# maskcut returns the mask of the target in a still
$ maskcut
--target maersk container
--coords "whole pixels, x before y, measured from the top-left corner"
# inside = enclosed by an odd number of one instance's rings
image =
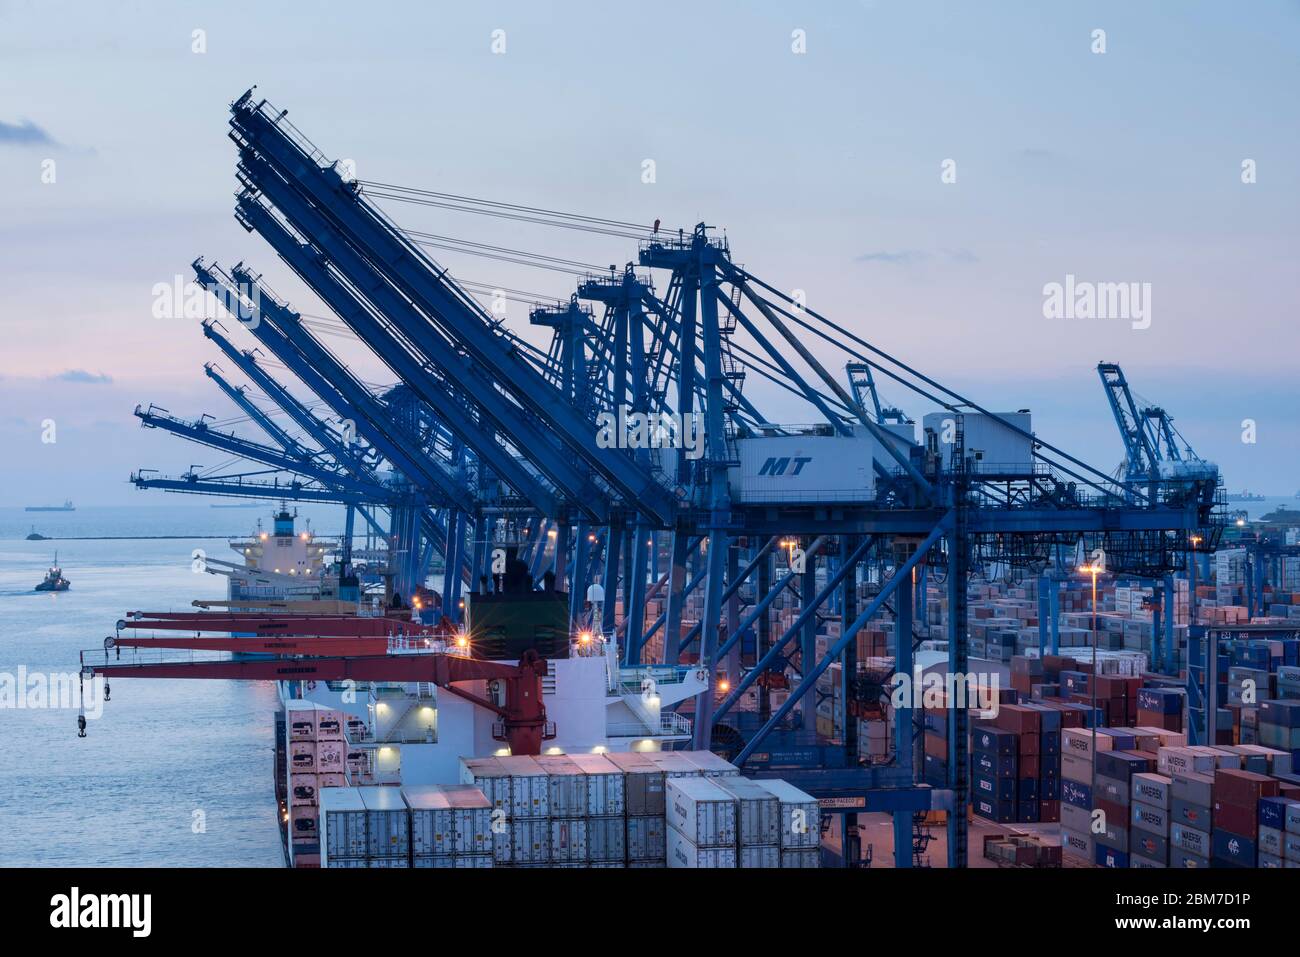
[[[668,830],[667,840],[668,850],[667,859],[669,868],[737,868],[737,850],[734,845],[726,846],[702,847],[692,842],[682,833],[671,826]],[[670,785],[669,804],[673,803]]]
[[[1134,801],[1165,810],[1170,808],[1172,782],[1169,777],[1152,773],[1139,773],[1132,776],[1132,788],[1131,793]]]
[[[777,798],[780,808],[781,846],[786,849],[799,848],[816,848],[820,846],[820,809],[816,799],[785,781],[777,779],[764,779],[756,782]]]
[[[770,791],[754,781],[742,777],[712,778],[720,788],[735,798],[737,803],[736,809],[738,842],[741,847],[754,846],[779,846],[781,835],[781,816],[779,800]]]
[[[549,803],[550,780],[545,770],[531,756],[507,756],[496,759],[510,776],[510,793],[509,814],[512,819],[545,818],[550,816]]]
[[[781,849],[775,845],[751,845],[738,848],[738,868],[764,868],[777,869],[781,867]]]
[[[494,855],[498,863],[527,864],[546,864],[551,860],[550,845],[550,822],[545,819],[533,818],[513,820],[508,826],[508,835],[499,835],[499,837],[508,837],[508,841],[494,841]]]
[[[588,858],[588,822],[586,818],[573,818],[563,819],[551,818],[549,822],[550,853],[552,862],[557,863],[585,862]]]
[[[398,857],[368,857],[366,863],[367,868],[374,869],[391,869],[410,868],[410,862],[408,858],[404,856]]]
[[[663,861],[666,856],[666,832],[669,828],[663,815],[650,815],[648,816],[629,816],[626,820],[626,835],[627,857],[630,862],[645,861]]]
[[[788,502],[867,502],[875,499],[873,459],[894,461],[870,435],[838,435],[796,434],[741,438],[735,442],[739,465],[729,469],[729,482],[733,501],[744,504],[776,504]]]
[[[780,868],[821,868],[821,852],[820,847],[793,847],[780,850]]]
[[[333,788],[325,791],[320,798],[320,819],[322,867],[347,866],[341,861],[363,859],[368,853],[366,830],[367,811],[364,803],[356,788]]]
[[[408,858],[410,851],[410,822],[409,811],[399,787],[370,786],[357,789],[366,808],[367,834],[367,856],[371,858]]]
[[[737,767],[711,751],[687,751],[681,753],[682,757],[698,767],[703,775],[707,777],[737,777],[741,773]]]
[[[682,833],[691,844],[701,847],[735,846],[737,842],[736,803],[732,795],[710,779],[699,777],[669,778],[667,785],[666,817],[670,829]]]
[[[547,816],[554,818],[574,818],[587,816],[587,778],[579,766],[566,755],[544,755],[533,759],[547,777]]]
[[[627,820],[622,817],[591,817],[586,819],[587,825],[587,845],[588,859],[593,862],[624,861],[627,857]]]
[[[587,804],[587,815],[594,818],[598,817],[621,816],[626,813],[626,781],[624,772],[602,754],[574,754],[568,756],[582,771],[586,776]]]
[[[643,754],[632,752],[612,752],[605,756],[612,764],[623,772],[626,812],[629,817],[654,815],[662,817],[665,812],[665,772]]]
[[[1170,842],[1174,849],[1186,851],[1201,857],[1209,858],[1212,853],[1212,844],[1210,832],[1197,829],[1182,824],[1174,823],[1170,829]]]

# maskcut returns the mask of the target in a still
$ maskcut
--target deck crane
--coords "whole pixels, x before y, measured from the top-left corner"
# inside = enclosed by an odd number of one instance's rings
[[[531,649],[516,663],[474,659],[444,648],[390,654],[281,656],[250,660],[194,660],[159,662],[140,661],[110,662],[108,653],[117,646],[113,639],[107,639],[102,664],[94,652],[81,653],[81,681],[101,677],[108,681],[125,678],[292,681],[429,682],[500,716],[500,727],[493,736],[507,743],[513,754],[540,755],[543,741],[555,737],[554,726],[547,721],[542,681],[546,674],[546,663]],[[496,682],[501,689],[499,700],[474,693],[456,685],[478,681]],[[313,651],[328,648],[332,639],[317,638],[311,645]]]
[[[741,734],[735,759],[753,774],[775,773],[840,807],[847,833],[860,811],[892,812],[900,867],[911,863],[913,813],[936,806],[949,809],[949,865],[966,863],[967,712],[949,711],[950,763],[946,790],[917,784],[912,760],[913,714],[898,709],[894,763],[861,768],[845,745],[819,745],[817,766],[801,763],[781,742],[832,662],[842,661],[850,681],[856,635],[879,614],[893,615],[896,627],[895,668],[910,673],[916,596],[912,572],[927,568],[947,573],[949,671],[968,674],[967,581],[973,569],[995,561],[1037,573],[1063,548],[1104,547],[1116,570],[1154,576],[1181,567],[1192,535],[1212,544],[1221,532],[1221,499],[1205,476],[1174,468],[1136,482],[1100,471],[1033,432],[1026,417],[991,411],[884,351],[734,262],[729,244],[702,223],[692,230],[661,230],[641,240],[634,268],[584,280],[578,295],[591,303],[613,298],[568,357],[587,366],[587,394],[575,395],[577,366],[538,361],[373,203],[368,185],[350,181],[277,111],[248,91],[231,106],[231,137],[239,150],[237,220],[263,237],[304,282],[533,512],[530,535],[539,544],[548,529],[583,528],[604,544],[605,581],[622,589],[627,608],[625,654],[639,664],[648,631],[634,607],[646,580],[646,530],[674,536],[665,589],[664,655],[672,665],[686,647],[709,667],[721,666],[750,618],[759,636],[754,668],[694,700],[695,741],[707,747],[724,726]],[[704,446],[698,459],[677,448],[657,468],[634,450],[600,447],[594,420],[604,406],[638,400],[703,424]],[[955,427],[926,429],[920,441],[830,373],[823,355],[832,354],[908,391]],[[810,542],[798,585],[799,613],[783,634],[774,634],[763,603],[775,588],[796,586],[771,580],[778,540]],[[780,426],[745,395],[746,375],[770,382],[800,403],[811,426]],[[730,721],[748,689],[780,671],[791,694],[748,729]],[[983,461],[979,433],[994,432],[1017,450],[1015,462]],[[812,462],[858,467],[853,481],[821,486],[797,479],[830,475]],[[704,595],[698,627],[678,630],[684,597],[697,587]],[[841,632],[819,656],[814,639],[819,619],[833,616],[841,620]],[[287,320],[280,328],[313,367],[317,358]],[[568,564],[571,591],[591,567],[576,560]],[[865,598],[856,586],[868,568],[880,574]],[[742,620],[739,595],[751,589],[756,600]],[[641,316],[641,349],[627,334]],[[629,375],[636,355],[646,356],[642,372]],[[616,597],[607,585],[606,620]]]

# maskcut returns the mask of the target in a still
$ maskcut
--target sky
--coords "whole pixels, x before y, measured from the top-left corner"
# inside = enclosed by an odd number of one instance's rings
[[[1289,495],[1300,487],[1300,387],[1297,382],[1300,234],[1300,2],[1113,2],[707,2],[313,3],[0,2],[0,449],[0,507],[75,499],[80,504],[167,504],[176,500],[129,486],[131,470],[219,466],[225,457],[140,426],[131,410],[153,402],[182,417],[239,415],[202,373],[203,362],[221,359],[193,320],[153,318],[154,285],[185,276],[194,257],[252,266],[279,295],[307,314],[326,312],[257,237],[233,221],[235,152],[226,136],[229,104],[253,83],[330,157],[353,159],[360,178],[638,222],[713,226],[728,238],[734,259],[781,290],[804,289],[810,307],[989,408],[1032,408],[1036,433],[1108,472],[1123,455],[1095,365],[1118,361],[1141,396],[1166,408],[1197,453],[1220,464],[1228,487]],[[634,258],[630,240],[535,228],[415,207],[388,207],[404,226],[606,265]],[[1149,289],[1147,319],[1047,316],[1044,287],[1066,279]],[[456,277],[565,298],[573,276],[439,252]],[[338,347],[369,382],[394,380],[375,358],[340,341]],[[899,390],[883,393],[917,417],[929,409]],[[755,397],[779,420],[782,398],[755,386]],[[523,304],[511,305],[511,325],[533,338]],[[493,53],[493,31],[504,31],[505,52]],[[643,182],[644,160],[654,160],[655,182]]]

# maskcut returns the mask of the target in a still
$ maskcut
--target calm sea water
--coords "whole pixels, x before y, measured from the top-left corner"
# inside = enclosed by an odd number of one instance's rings
[[[88,722],[88,738],[76,737],[76,710],[0,709],[4,756],[0,779],[0,866],[48,865],[123,866],[278,866],[282,863],[273,789],[273,685],[247,682],[119,679],[111,682],[111,697],[100,720]],[[269,527],[270,509],[215,509],[187,504],[179,507],[81,508],[71,513],[25,513],[20,509],[0,509],[0,673],[77,672],[79,650],[99,648],[125,610],[183,610],[194,598],[224,598],[226,579],[191,571],[191,550],[201,547],[216,558],[229,552],[223,539],[23,541],[32,526],[48,536],[245,535],[260,517]],[[56,595],[31,591],[44,575],[56,549],[71,590]],[[332,509],[312,509],[314,530],[323,535],[340,531],[343,518]],[[196,811],[201,812],[204,828],[195,833]]]

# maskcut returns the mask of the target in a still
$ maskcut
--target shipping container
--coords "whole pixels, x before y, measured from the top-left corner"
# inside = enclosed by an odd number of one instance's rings
[[[321,851],[323,867],[343,866],[336,861],[362,859],[367,855],[366,816],[366,807],[356,788],[338,788],[329,790],[322,794],[320,805]]]
[[[581,768],[570,758],[564,755],[543,755],[533,759],[547,776],[547,816],[554,818],[573,818],[584,817],[588,814],[587,778]]]
[[[821,852],[820,847],[788,847],[780,851],[781,868],[821,868]]]
[[[573,754],[568,757],[586,774],[587,806],[586,814],[591,817],[621,816],[627,813],[626,798],[626,781],[624,772],[603,754]]]
[[[701,847],[692,842],[680,831],[673,827],[669,827],[667,835],[668,853],[668,866],[672,868],[737,868],[737,850],[734,845],[724,846]],[[669,801],[672,802],[671,783]]]
[[[370,786],[357,789],[366,809],[367,853],[368,858],[410,857],[410,824],[409,811],[399,787]]]
[[[510,776],[510,797],[509,814],[512,819],[539,818],[549,817],[550,777],[532,756],[504,756],[497,759]]]
[[[703,775],[707,777],[736,777],[741,773],[738,768],[718,755],[710,751],[686,751],[680,753],[687,760],[698,767]]]
[[[627,855],[629,862],[644,861],[663,861],[666,857],[666,832],[668,828],[665,818],[661,815],[629,816],[626,820],[626,835]]]
[[[655,815],[662,817],[665,812],[666,775],[656,764],[643,754],[632,752],[611,752],[605,756],[623,772],[627,816],[634,817]]]
[[[741,846],[738,850],[737,863],[738,867],[747,869],[762,868],[776,869],[781,867],[781,849],[774,845],[751,845],[749,846]]]
[[[712,781],[736,800],[736,823],[738,844],[743,848],[749,846],[779,846],[781,838],[781,819],[780,802],[773,793],[751,779],[737,777],[716,777]]]
[[[627,859],[627,840],[628,820],[622,817],[587,817],[587,849],[588,857],[593,863],[598,862],[623,861]]]
[[[551,818],[549,832],[551,860],[555,863],[585,862],[588,858],[588,820],[584,818]]]
[[[414,857],[411,864],[415,868],[434,868],[467,869],[493,868],[495,864],[493,855],[456,855],[433,857]]]
[[[479,788],[495,809],[511,814],[511,775],[496,756],[481,758],[462,758],[460,762],[460,781],[464,784],[471,784]]]
[[[764,779],[757,782],[777,798],[780,808],[781,846],[786,849],[797,848],[817,848],[820,844],[820,810],[817,800],[787,782],[777,779]]]
[[[736,805],[734,798],[710,779],[699,777],[670,777],[667,782],[666,816],[670,829],[680,832],[694,845],[705,847],[735,846],[737,842]]]
[[[491,816],[492,808],[483,793],[471,785],[425,785],[421,786],[407,786],[402,789],[410,810],[411,826],[411,844],[413,856],[440,856],[456,854],[490,854],[492,850]]]
[[[509,822],[507,832],[494,836],[494,855],[498,863],[525,864],[547,864],[550,860],[550,823],[547,819],[532,818],[515,820]]]

